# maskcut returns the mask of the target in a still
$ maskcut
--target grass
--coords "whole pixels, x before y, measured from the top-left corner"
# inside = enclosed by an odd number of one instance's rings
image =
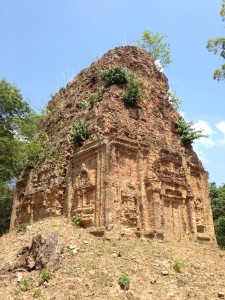
[[[73,218],[72,216],[71,222],[74,226],[79,227],[81,227],[81,221],[79,217],[75,216]]]
[[[120,285],[121,289],[126,290],[128,290],[130,286],[130,279],[127,274],[121,274],[121,275],[118,280],[118,284]]]
[[[19,224],[19,225],[16,229],[17,232],[20,233],[18,232],[22,232],[26,231],[27,225],[26,223],[21,223],[23,224]]]
[[[25,292],[26,291],[27,291],[31,284],[29,280],[27,279],[22,279],[19,284],[20,285],[20,289]]]
[[[40,283],[43,284],[45,282],[49,282],[50,278],[51,280],[52,275],[53,275],[51,270],[46,268],[47,269],[44,269],[40,271],[41,281]]]
[[[183,264],[179,261],[174,261],[173,265],[172,266],[175,271],[179,273],[181,273],[182,267],[183,269]]]

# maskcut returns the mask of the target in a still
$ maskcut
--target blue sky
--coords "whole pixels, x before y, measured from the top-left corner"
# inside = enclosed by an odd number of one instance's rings
[[[138,0],[115,0],[111,1],[99,0],[0,0],[0,21],[1,35],[0,58],[0,79],[4,78],[10,82],[16,84],[35,110],[39,110],[46,106],[52,94],[65,85],[81,70],[86,67],[109,50],[122,45],[134,45],[136,40],[140,38],[144,30],[151,30],[155,32],[166,33],[171,47],[171,56],[173,63],[166,68],[165,73],[169,79],[170,87],[182,101],[181,109],[185,114],[186,119],[195,123],[197,128],[202,127],[209,136],[208,140],[202,139],[195,143],[194,147],[210,176],[210,181],[216,181],[219,185],[225,182],[225,99],[224,95],[225,83],[212,80],[212,74],[215,68],[221,65],[222,61],[219,57],[207,52],[205,47],[208,39],[225,35],[224,23],[220,19],[219,11],[223,0]]]

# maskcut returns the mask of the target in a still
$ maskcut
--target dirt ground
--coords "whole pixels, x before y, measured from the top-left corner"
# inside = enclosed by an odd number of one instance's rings
[[[0,272],[0,300],[40,299],[45,300],[72,300],[91,299],[112,300],[116,299],[145,300],[165,300],[174,299],[178,300],[189,299],[205,300],[224,299],[225,289],[225,252],[212,245],[198,242],[184,242],[163,243],[142,241],[138,239],[114,241],[107,241],[93,236],[83,229],[73,226],[67,218],[59,217],[40,221],[27,227],[26,231],[19,233],[15,231],[0,237],[0,270],[7,264],[13,264],[17,259],[17,253],[23,247],[30,244],[33,236],[40,234],[45,238],[54,231],[58,231],[63,249],[61,260],[53,272],[48,282],[41,283],[39,271],[27,272],[19,269],[12,272]],[[121,289],[118,280],[123,273],[130,279],[130,285],[128,290]],[[173,269],[175,264],[178,270]]]

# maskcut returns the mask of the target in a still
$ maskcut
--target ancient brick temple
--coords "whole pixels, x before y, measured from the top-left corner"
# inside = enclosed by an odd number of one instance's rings
[[[11,223],[12,228],[19,223],[32,222],[45,217],[63,215],[70,217],[77,216],[88,230],[96,235],[111,238],[133,235],[148,239],[172,240],[195,239],[215,241],[210,200],[208,196],[208,175],[191,146],[183,144],[175,127],[175,122],[180,115],[169,102],[167,77],[159,71],[147,53],[135,47],[127,46],[117,48],[107,53],[88,68],[80,72],[75,79],[57,93],[48,104],[48,115],[43,119],[39,129],[38,138],[45,138],[45,156],[40,164],[23,172],[17,184]],[[89,106],[90,98],[97,93],[102,83],[99,77],[100,70],[114,67],[121,66],[131,71],[138,80],[144,92],[142,98],[135,107],[126,107],[123,102],[124,86],[112,85],[106,88],[101,99]],[[79,120],[88,125],[88,138],[82,146],[76,146],[70,141],[74,122]],[[81,102],[86,104],[81,107]]]

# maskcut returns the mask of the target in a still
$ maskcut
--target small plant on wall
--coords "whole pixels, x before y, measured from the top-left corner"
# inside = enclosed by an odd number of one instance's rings
[[[128,83],[126,84],[124,97],[123,98],[124,104],[128,107],[133,107],[137,102],[143,95],[144,94],[142,88],[141,90],[140,84],[137,79],[135,79],[133,75],[130,73],[128,76]]]
[[[107,69],[104,69],[100,71],[100,79],[105,82],[106,87],[108,87],[114,84],[118,85],[125,84],[126,84],[128,80],[127,81],[126,71],[125,69],[119,66],[111,68]]]
[[[123,85],[125,88],[125,92],[123,98],[124,104],[128,107],[134,107],[137,102],[142,97],[144,93],[140,86],[140,85],[139,81],[135,78],[132,72],[122,67],[119,66],[108,69],[105,69],[100,71],[100,79],[104,82],[106,87],[108,87],[114,84],[119,85]]]
[[[80,146],[84,143],[85,139],[86,141],[88,137],[88,124],[84,124],[83,122],[79,120],[73,126],[75,131],[72,134],[71,132],[71,137],[74,144]]]
[[[201,133],[204,131],[200,130],[196,130],[193,126],[193,122],[187,122],[181,115],[178,120],[175,122],[176,130],[180,135],[182,142],[187,145],[188,144],[192,144],[194,140],[198,139],[202,137],[206,137],[208,136]]]

